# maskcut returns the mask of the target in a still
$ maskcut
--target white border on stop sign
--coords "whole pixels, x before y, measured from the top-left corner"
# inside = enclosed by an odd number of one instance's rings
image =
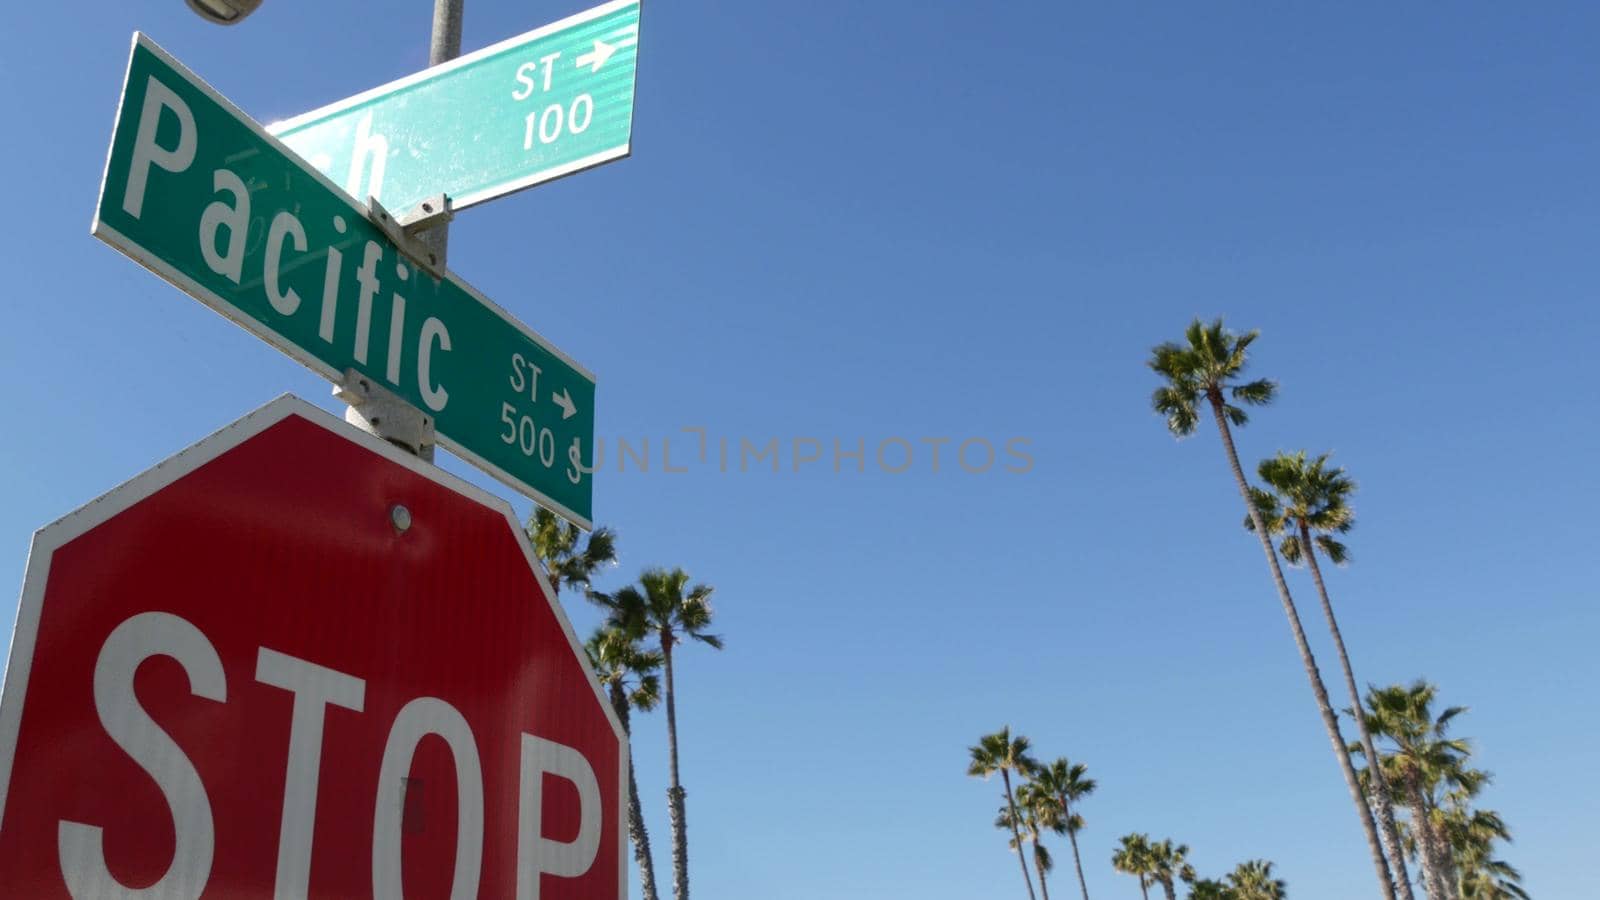
[[[5,672],[0,685],[0,829],[4,829],[4,816],[20,726],[22,704],[26,694],[45,588],[54,551],[286,418],[297,416],[379,455],[466,498],[502,513],[511,531],[522,534],[522,526],[508,502],[349,425],[301,398],[286,393],[36,531],[30,548]],[[619,742],[618,819],[619,897],[627,898],[628,740],[541,565],[534,558],[527,540],[518,540],[518,544]]]

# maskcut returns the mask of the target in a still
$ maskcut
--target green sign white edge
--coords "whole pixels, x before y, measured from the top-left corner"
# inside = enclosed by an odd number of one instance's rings
[[[295,128],[309,120],[322,118],[423,81],[432,80],[485,58],[630,6],[641,5],[642,0],[611,0],[601,5],[499,42],[468,54],[373,88],[342,100],[269,125],[266,130],[273,135]],[[459,210],[586,170],[631,155],[631,128],[629,140],[621,145],[490,188],[450,199],[452,208]]]
[[[223,299],[100,220],[97,207],[90,233],[227,319],[333,383],[338,383],[344,375],[292,342],[264,326]],[[214,88],[143,33],[134,32],[132,44],[144,47],[283,154],[286,163],[301,169],[337,195],[348,197],[331,179],[316,170]],[[593,522],[440,431],[436,436],[437,442],[458,457],[587,530],[593,530]],[[499,306],[453,272],[447,271],[445,276],[511,326],[573,368],[591,383],[597,383],[595,375],[560,349]],[[108,152],[98,195],[104,195],[114,153],[114,142]],[[125,100],[119,96],[118,119],[122,113]],[[114,120],[112,131],[115,135],[118,123]]]

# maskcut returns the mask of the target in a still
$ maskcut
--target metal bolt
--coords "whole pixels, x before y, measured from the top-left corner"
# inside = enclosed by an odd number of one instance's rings
[[[391,523],[398,533],[405,533],[412,526],[412,515],[408,508],[401,504],[395,504],[390,511],[390,517]]]

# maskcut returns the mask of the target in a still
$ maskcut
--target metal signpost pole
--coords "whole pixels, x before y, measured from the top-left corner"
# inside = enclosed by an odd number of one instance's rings
[[[349,373],[335,388],[333,393],[348,404],[344,419],[351,424],[407,450],[431,463],[434,456],[433,420],[420,410],[356,373]],[[464,0],[435,0],[429,46],[429,66],[436,66],[460,56]],[[444,268],[448,243],[449,198],[441,198],[442,220],[416,234],[417,239],[435,254],[440,270]]]
[[[436,66],[459,57],[461,47],[464,0],[435,0],[429,54],[429,66]],[[427,230],[424,239],[437,251],[441,261],[445,258],[448,239],[448,229],[445,223]]]

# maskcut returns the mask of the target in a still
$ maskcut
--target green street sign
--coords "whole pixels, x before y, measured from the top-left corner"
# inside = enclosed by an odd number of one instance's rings
[[[178,287],[331,381],[353,369],[432,416],[441,445],[584,527],[591,527],[595,382],[591,374],[454,275],[437,279],[413,264],[351,198],[144,36],[135,35],[92,233]]]
[[[403,215],[425,199],[444,192],[457,210],[629,155],[630,148],[640,0],[614,0],[587,11],[284,122],[269,125],[268,130],[357,199],[375,195],[384,206]]]

